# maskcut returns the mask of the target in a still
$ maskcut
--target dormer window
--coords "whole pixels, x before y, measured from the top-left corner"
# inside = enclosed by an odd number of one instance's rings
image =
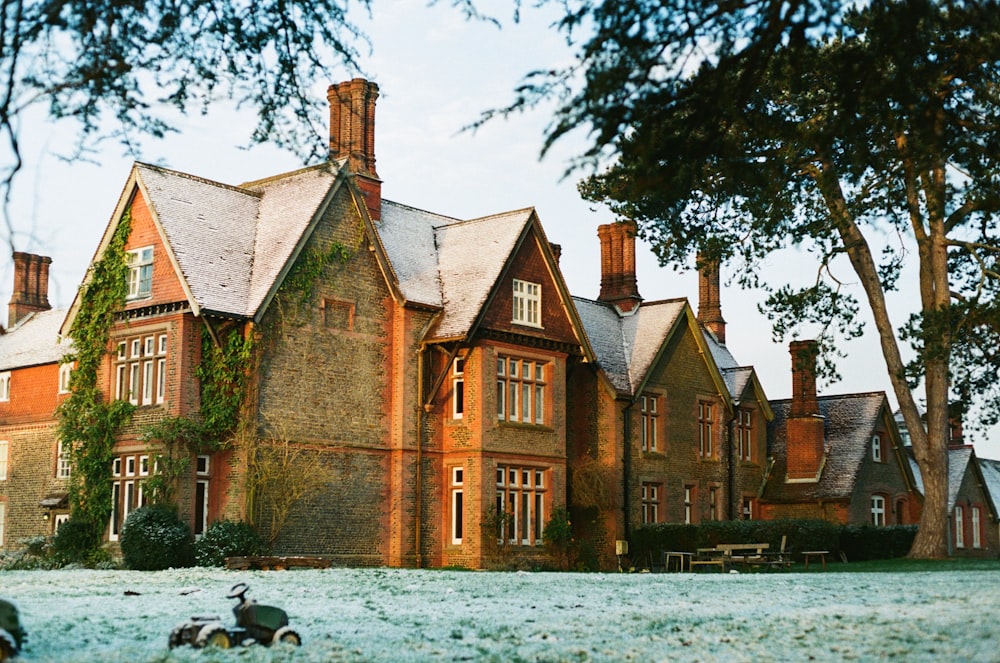
[[[514,279],[513,284],[513,305],[512,322],[516,324],[538,327],[542,327],[541,320],[541,288],[540,284]]]
[[[871,444],[872,460],[875,462],[883,462],[883,453],[881,439],[879,435],[872,436]]]
[[[146,247],[140,249],[129,251],[127,255],[127,263],[129,268],[128,285],[128,299],[142,298],[151,296],[153,271],[153,247]]]

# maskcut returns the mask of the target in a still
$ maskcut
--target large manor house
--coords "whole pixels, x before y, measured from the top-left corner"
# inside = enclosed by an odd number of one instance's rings
[[[137,409],[118,433],[109,479],[114,503],[104,540],[116,542],[129,513],[149,501],[149,480],[160,472],[164,444],[147,433],[164,417],[202,417],[204,354],[235,336],[252,346],[238,429],[218,444],[193,450],[172,491],[179,512],[197,537],[217,519],[251,520],[279,555],[319,555],[344,565],[486,568],[497,551],[525,564],[544,558],[543,530],[554,513],[569,512],[578,537],[591,541],[606,568],[615,565],[616,545],[647,524],[746,519],[820,518],[839,523],[914,524],[922,507],[920,484],[884,392],[817,395],[813,343],[796,341],[789,348],[791,400],[768,400],[752,366],[743,365],[727,351],[717,263],[701,266],[699,300],[643,301],[635,277],[635,225],[624,221],[594,228],[600,245],[600,294],[596,301],[572,296],[560,272],[560,252],[531,208],[459,220],[383,198],[375,152],[377,84],[357,79],[330,86],[330,160],[307,168],[233,186],[142,163],[134,164],[91,263],[101,260],[124,222],[129,291],[110,332],[98,386],[105,399],[130,401]],[[14,252],[14,286],[6,331],[0,336],[0,549],[15,550],[26,537],[52,534],[69,516],[72,440],[57,439],[55,410],[71,391],[71,327],[86,304],[79,293],[69,310],[52,310],[48,301],[49,257]],[[996,512],[971,448],[957,439],[953,452],[965,459],[951,499],[953,549],[973,554],[997,555]]]

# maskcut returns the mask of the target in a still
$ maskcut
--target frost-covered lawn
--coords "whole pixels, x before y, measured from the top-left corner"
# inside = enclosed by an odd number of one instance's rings
[[[1000,573],[987,571],[950,571],[933,573],[601,574],[510,573],[377,569],[298,570],[283,572],[236,572],[217,569],[188,569],[159,572],[107,571],[0,571],[0,595],[17,601],[30,636],[25,661],[445,661],[804,661],[809,660],[1000,661]],[[231,622],[231,604],[224,595],[238,580],[250,583],[250,597],[285,608],[304,641],[300,649],[167,650],[167,636],[173,626],[193,615],[219,614]]]

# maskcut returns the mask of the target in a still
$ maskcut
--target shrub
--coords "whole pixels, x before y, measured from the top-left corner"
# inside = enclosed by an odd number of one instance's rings
[[[564,509],[559,508],[554,510],[544,529],[543,536],[544,543],[557,566],[561,571],[569,570],[573,561],[574,551],[574,540],[572,526],[568,512]]]
[[[839,548],[846,556],[849,561],[860,561],[880,559],[891,559],[905,556],[908,552],[916,535],[917,526],[900,526],[878,527],[867,525],[850,525],[844,527],[841,531],[839,539]]]
[[[125,564],[128,568],[136,570],[158,570],[190,566],[193,559],[193,549],[190,530],[186,524],[180,521],[173,510],[160,506],[150,506],[137,509],[129,515],[123,527],[120,542]]]
[[[248,523],[223,519],[211,523],[205,533],[195,544],[194,551],[196,564],[203,567],[214,566],[220,567],[224,565],[226,557],[237,556],[251,556],[267,554],[267,547],[262,538]]]
[[[72,518],[60,526],[52,539],[51,552],[58,565],[77,564],[86,565],[93,552],[100,548],[100,539],[94,528],[90,524],[78,519]]]

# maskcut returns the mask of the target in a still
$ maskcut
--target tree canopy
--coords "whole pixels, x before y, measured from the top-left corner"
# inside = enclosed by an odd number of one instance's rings
[[[584,195],[637,222],[662,262],[686,262],[696,253],[741,264],[736,277],[743,285],[766,286],[752,267],[765,255],[792,245],[806,248],[817,257],[817,279],[805,287],[771,286],[767,305],[778,335],[795,334],[800,322],[819,322],[831,334],[822,340],[829,351],[837,336],[861,334],[856,315],[860,304],[828,267],[846,257],[857,276],[875,321],[890,380],[911,436],[924,481],[925,508],[914,556],[946,555],[948,418],[950,402],[980,404],[979,423],[995,423],[1000,413],[997,382],[1000,303],[997,299],[1000,250],[1000,9],[994,1],[937,3],[930,0],[887,0],[839,13],[825,3],[738,2],[732,14],[720,3],[625,3],[636,15],[622,20],[622,35],[601,52],[595,40],[583,45],[583,82],[568,99],[550,133],[550,141],[581,122],[592,129],[593,147],[585,157],[613,153],[614,164],[581,183]],[[885,295],[898,287],[904,261],[916,257],[920,299],[906,325],[890,320]],[[521,90],[520,104],[542,92],[538,76],[572,89],[577,72],[539,74]],[[589,8],[602,36],[611,24],[609,3]],[[912,389],[922,384],[927,418],[922,419]],[[899,342],[909,340],[918,358],[905,364]],[[722,40],[712,41],[705,26],[720,26]],[[666,37],[655,28],[669,24]]]

